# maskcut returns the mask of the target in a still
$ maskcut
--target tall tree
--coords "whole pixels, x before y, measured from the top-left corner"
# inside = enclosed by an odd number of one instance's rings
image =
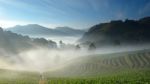
[[[81,48],[79,44],[75,46],[77,47],[74,49],[79,50],[81,49]]]
[[[89,45],[89,49],[87,50],[96,50],[96,47],[94,43],[92,43]]]

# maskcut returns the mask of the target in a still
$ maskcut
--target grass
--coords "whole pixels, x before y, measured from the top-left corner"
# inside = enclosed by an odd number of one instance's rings
[[[44,84],[150,84],[150,69],[130,69],[132,70],[127,70],[116,73],[106,74],[94,76],[84,76],[80,77],[82,76],[74,77],[46,77],[46,83]],[[4,77],[0,77],[0,84],[39,84],[39,75],[38,73],[24,72],[23,73],[21,72],[18,73],[19,72],[13,72],[13,73],[17,73],[17,75],[15,74],[15,77],[11,77],[14,76],[14,74],[10,74],[9,77],[3,76]]]
[[[54,72],[46,73],[47,81],[48,83],[46,84],[150,84],[150,52],[148,51],[137,51],[133,52],[117,53],[105,55],[96,55],[90,56],[80,59],[68,66],[63,69],[65,70],[62,70]]]
[[[45,72],[44,74],[44,78],[46,78],[42,81],[47,82],[44,84],[150,84],[150,54],[149,50],[148,52],[139,51],[137,52],[129,52],[116,54],[100,55],[102,56],[98,55],[88,56],[82,59],[80,57],[79,61],[78,59],[74,62],[70,63],[70,65],[65,67],[64,68],[64,69],[53,72]],[[4,70],[0,69],[0,84],[39,84],[40,76],[40,74],[35,72],[16,71],[8,70]]]
[[[39,75],[37,73],[33,72],[29,72],[19,71],[6,70],[2,69],[4,70],[0,70],[0,84],[38,84],[39,79]]]
[[[125,71],[117,73],[115,73],[107,75],[98,76],[92,77],[70,77],[62,78],[64,77],[60,78],[51,78],[51,77],[47,79],[48,83],[46,84],[150,84],[150,70],[134,70],[130,71]]]

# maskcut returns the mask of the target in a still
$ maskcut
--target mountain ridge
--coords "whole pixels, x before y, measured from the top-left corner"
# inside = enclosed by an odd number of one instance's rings
[[[27,24],[29,25],[25,25],[23,26],[19,25],[5,29],[8,31],[12,31],[12,32],[24,35],[35,36],[79,36],[83,34],[84,32],[84,30],[75,29],[68,27],[56,27],[55,29],[49,28],[36,24]]]
[[[87,31],[79,41],[81,43],[92,42],[99,46],[109,45],[113,45],[128,44],[142,43],[146,43],[150,42],[150,32],[149,34],[150,30],[150,17],[144,17],[146,18],[142,18],[138,20],[130,20],[126,19],[125,21],[119,20],[109,22],[105,23],[98,24],[90,28],[88,32]]]
[[[1,45],[0,50],[0,54],[3,55],[2,53],[4,53],[4,55],[6,51],[7,52],[6,54],[11,53],[16,54],[16,53],[18,54],[20,52],[28,50],[39,47],[46,47],[50,48],[55,47],[57,46],[56,42],[55,42],[51,40],[47,40],[43,38],[31,38],[27,36],[25,36],[11,32],[12,31],[7,31],[3,30],[0,26],[0,47]]]

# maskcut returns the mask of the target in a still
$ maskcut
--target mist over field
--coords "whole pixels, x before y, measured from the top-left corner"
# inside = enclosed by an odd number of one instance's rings
[[[83,76],[86,77],[90,77],[108,74],[112,75],[115,73],[121,74],[127,71],[129,75],[131,73],[141,72],[138,70],[143,70],[142,77],[147,77],[143,73],[149,73],[145,70],[149,70],[150,63],[150,54],[149,50],[150,50],[149,38],[146,38],[149,36],[148,32],[145,32],[145,29],[141,31],[136,31],[137,32],[143,32],[137,34],[137,37],[132,36],[132,34],[127,36],[119,36],[116,32],[116,38],[112,38],[113,36],[105,34],[106,33],[111,33],[115,32],[111,30],[96,32],[98,26],[93,28],[87,32],[82,36],[78,36],[74,37],[71,36],[67,37],[48,37],[28,36],[19,34],[6,30],[0,29],[0,66],[1,72],[3,73],[0,77],[1,78],[9,79],[13,80],[15,79],[24,81],[22,80],[37,82],[40,76],[39,84],[42,84],[42,81],[49,82],[54,81],[54,82],[58,81],[62,81],[63,84],[63,80],[69,80],[67,79],[57,79],[57,77],[81,77],[81,79],[77,79],[76,81],[81,82]],[[25,78],[28,73],[35,79]],[[104,38],[93,38],[98,37],[98,34]],[[133,33],[136,30],[127,30]],[[51,79],[52,77],[56,77],[56,80]],[[12,74],[9,76],[8,76],[10,72]],[[138,76],[133,74],[131,76]],[[115,22],[119,25],[120,23]],[[130,80],[129,78],[125,80]],[[126,31],[122,33],[126,33]],[[113,32],[106,32],[111,31]],[[114,25],[114,23],[111,24]],[[121,39],[126,38],[127,39]],[[2,72],[5,71],[5,73]],[[122,76],[125,77],[125,75]],[[15,76],[15,78],[12,77]],[[73,81],[73,79],[70,80]],[[89,82],[91,81],[86,81]]]
[[[146,50],[146,51],[150,49],[149,38],[148,39],[149,34],[143,26],[145,27],[149,27],[149,23],[148,25],[149,18],[144,18],[137,21],[132,21],[128,20],[124,22],[120,21],[113,21],[109,23],[106,23],[98,25],[93,27],[87,32],[82,36],[63,36],[65,37],[59,36],[38,36],[34,36],[30,35],[30,37],[25,35],[13,33],[15,32],[12,31],[0,29],[1,34],[0,39],[1,40],[0,45],[1,45],[0,52],[1,53],[0,58],[1,58],[0,63],[1,63],[0,68],[4,69],[17,70],[34,71],[41,72],[52,71],[60,69],[60,70],[66,67],[72,63],[74,63],[75,64],[77,60],[84,57],[89,58],[89,56],[96,55],[100,55],[98,56],[116,53],[133,52],[141,50]],[[132,24],[132,28],[137,26],[134,24],[142,25],[138,27],[140,28],[135,30],[129,29]],[[135,36],[131,33],[128,34],[128,32],[135,32],[138,34]],[[110,29],[108,28],[107,30],[103,31],[108,24],[110,27]],[[36,25],[31,25],[30,23],[29,27],[36,26],[40,27],[42,26]],[[124,27],[122,26],[126,25],[127,26],[126,31]],[[122,29],[117,29],[117,27],[122,27]],[[81,60],[84,61],[88,61],[86,60]],[[99,31],[99,27],[101,27],[100,29]],[[116,29],[112,28],[116,27]],[[99,38],[96,36],[100,36]],[[122,34],[119,33],[122,32]],[[76,30],[71,30],[74,31]],[[110,35],[113,34],[115,35]],[[124,38],[126,39],[121,39]]]
[[[150,84],[150,0],[0,0],[0,84]]]
[[[35,48],[37,49],[33,49],[28,51],[22,52],[17,53],[19,54],[14,54],[14,56],[6,57],[8,58],[0,56],[2,57],[2,63],[1,68],[11,69],[18,70],[29,70],[44,72],[42,71],[52,70],[56,68],[58,68],[62,66],[63,66],[69,62],[69,60],[74,59],[80,56],[82,56],[88,53],[82,53],[85,51],[81,52],[83,51],[78,51],[78,53],[76,53],[76,50],[59,50],[55,49],[53,50],[45,48]]]
[[[1,62],[0,68],[3,69],[17,70],[26,71],[34,71],[41,72],[50,71],[54,71],[56,69],[60,69],[65,66],[66,66],[70,63],[74,61],[75,63],[76,59],[79,59],[83,57],[87,57],[91,55],[94,55],[99,54],[100,56],[102,55],[115,53],[128,52],[136,51],[141,50],[146,50],[150,48],[150,46],[149,44],[145,45],[147,44],[143,45],[135,46],[128,45],[130,46],[109,47],[104,48],[100,48],[96,50],[92,51],[90,51],[87,49],[78,50],[74,49],[55,49],[43,48],[39,47],[39,48],[32,49],[25,51],[19,52],[16,54],[9,54],[9,56],[7,56],[7,52],[5,52],[1,51],[1,54],[0,59],[1,57],[0,64]]]

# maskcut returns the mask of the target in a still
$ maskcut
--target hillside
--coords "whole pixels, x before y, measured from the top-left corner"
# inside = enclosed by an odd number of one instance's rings
[[[0,29],[0,56],[11,56],[11,55],[15,56],[17,53],[32,49],[38,47],[46,47],[50,46],[49,47],[51,46],[51,48],[56,47],[56,43],[50,40],[48,40],[41,38],[34,38],[34,39],[27,36],[23,36],[15,33],[9,32],[11,31],[6,31],[1,28]]]
[[[68,65],[62,68],[55,71],[49,72],[50,76],[82,76],[99,76],[105,74],[103,75],[109,74],[116,73],[124,71],[136,70],[145,69],[150,69],[150,54],[149,50],[142,50],[138,51],[124,52],[120,53],[104,54],[99,54],[87,56],[80,58],[75,59],[69,62],[68,63],[67,61]]]
[[[99,46],[112,45],[117,45],[132,44],[136,44],[134,43],[138,44],[149,43],[150,41],[150,32],[149,34],[150,30],[150,17],[147,17],[143,18],[139,20],[130,20],[120,21],[122,20],[113,21],[106,23],[102,23],[94,26],[90,28],[88,32],[87,31],[79,41],[80,43],[93,42],[98,46],[101,47]]]
[[[54,29],[41,26],[37,24],[31,24],[22,26],[19,25],[6,29],[8,31],[12,31],[12,32],[24,35],[35,36],[61,36],[59,37],[64,36],[79,36],[83,35],[84,31],[82,30],[75,29],[68,27],[57,27]]]

